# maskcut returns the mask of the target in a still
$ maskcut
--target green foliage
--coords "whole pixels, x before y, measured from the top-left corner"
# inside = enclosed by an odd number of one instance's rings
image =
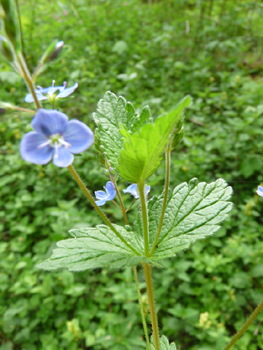
[[[262,202],[255,193],[258,184],[263,184],[263,137],[262,120],[263,110],[262,51],[263,25],[261,4],[250,1],[154,1],[150,2],[109,0],[103,2],[68,0],[50,2],[39,0],[32,5],[31,1],[19,2],[22,19],[24,46],[31,70],[37,65],[39,58],[51,42],[57,38],[72,46],[72,50],[67,57],[39,77],[36,84],[45,87],[54,79],[59,86],[66,80],[70,86],[77,81],[80,85],[73,97],[60,101],[59,109],[73,118],[81,119],[94,128],[91,115],[100,99],[108,89],[134,102],[134,106],[140,110],[148,103],[154,116],[168,110],[186,94],[191,94],[194,103],[186,110],[183,140],[172,154],[171,177],[171,188],[194,177],[209,183],[223,177],[233,188],[234,208],[220,230],[213,236],[196,243],[186,251],[178,253],[176,259],[163,260],[164,269],[154,269],[154,288],[161,331],[182,350],[220,350],[243,323],[263,297],[263,281],[260,274],[263,246]],[[0,223],[2,238],[0,249],[0,344],[0,350],[104,350],[145,349],[136,292],[131,267],[120,271],[101,268],[75,274],[65,270],[51,273],[39,270],[34,266],[48,258],[57,241],[68,238],[67,231],[71,228],[96,226],[101,223],[65,169],[60,171],[51,165],[41,167],[22,162],[18,153],[21,136],[30,130],[31,114],[13,112],[0,117]],[[0,100],[30,108],[24,101],[26,90],[23,82],[0,60]],[[105,185],[104,169],[100,169],[93,148],[76,158],[74,165],[89,188],[94,191]],[[235,346],[239,350],[262,350],[262,314]],[[146,181],[151,187],[150,196],[159,196],[163,188],[163,165]],[[113,222],[123,225],[121,214],[108,203],[104,210]],[[134,222],[136,209],[128,212],[129,223]],[[139,269],[140,288],[145,291],[145,281]],[[130,205],[130,195],[124,195],[125,207]],[[125,42],[121,50],[114,45],[120,41]],[[205,6],[204,16],[200,19],[201,4]],[[119,180],[120,189],[126,188],[127,184]],[[207,321],[199,322],[206,312]],[[186,34],[187,20],[191,31]],[[213,6],[210,14],[210,2]]]
[[[20,26],[18,14],[17,4],[15,0],[1,0],[0,5],[1,5],[3,10],[3,14],[1,19],[1,23],[4,30],[3,32],[6,37],[12,44],[14,48],[17,53],[20,53],[22,48]]]
[[[61,241],[57,243],[57,247],[50,258],[36,267],[46,270],[55,270],[61,268],[66,268],[70,271],[81,271],[100,267],[121,268],[138,265],[142,262],[150,263],[170,257],[185,249],[198,240],[214,234],[220,228],[219,224],[225,219],[232,206],[229,200],[232,190],[221,178],[212,184],[198,183],[196,179],[192,179],[188,184],[184,183],[178,186],[171,192],[167,202],[163,225],[157,244],[158,249],[154,253],[151,260],[144,257],[142,226],[141,222],[135,226],[135,232],[129,231],[120,226],[114,225],[119,234],[137,251],[137,255],[119,239],[111,229],[104,225],[100,225],[95,228],[74,229],[69,232],[75,238]],[[156,235],[161,215],[163,198],[161,194],[160,198],[153,198],[149,203],[149,242],[151,248]]]
[[[128,181],[134,183],[143,183],[147,178],[153,174],[160,165],[165,147],[168,141],[169,137],[182,115],[184,109],[189,105],[191,100],[190,97],[185,97],[180,103],[165,115],[158,118],[151,124],[146,124],[139,129],[137,133],[131,135],[127,134],[125,139],[124,148],[120,153],[118,170],[123,178]]]
[[[232,207],[232,203],[228,202],[232,193],[232,188],[226,184],[224,180],[220,179],[210,184],[203,183],[198,183],[197,179],[193,179],[188,183],[183,183],[178,186],[172,191],[170,191],[164,216],[163,226],[152,259],[158,260],[173,256],[178,252],[187,249],[192,244],[198,240],[214,234],[220,228],[219,224],[225,219]],[[149,243],[151,248],[157,234],[159,224],[161,216],[163,201],[163,193],[161,196],[152,198],[148,203],[149,217]],[[142,231],[141,219],[139,214],[139,220],[138,231]]]
[[[119,129],[123,128],[126,130],[136,130],[150,118],[150,112],[147,107],[143,109],[140,115],[135,115],[135,110],[131,103],[126,101],[122,96],[118,97],[114,94],[110,92],[106,92],[103,99],[100,100],[98,104],[97,111],[92,114],[98,128],[96,131],[97,149],[103,154],[104,154],[109,161],[111,167],[116,168],[118,164],[118,159],[120,155],[120,152],[123,147],[123,136]]]
[[[60,268],[66,268],[70,271],[81,271],[101,267],[122,268],[128,266],[138,265],[141,261],[150,262],[150,260],[142,257],[143,253],[143,241],[133,232],[127,231],[122,227],[114,224],[114,226],[124,239],[129,242],[138,253],[138,256],[124,244],[115,234],[110,228],[104,225],[100,225],[95,228],[79,229],[71,230],[70,233],[75,239],[68,239],[57,243],[58,248],[54,249],[52,256],[46,261],[38,265],[39,268],[46,270],[52,270]]]
[[[161,350],[177,350],[176,347],[175,343],[171,343],[170,345],[168,339],[164,336],[162,336],[160,340],[160,342]],[[151,343],[151,350],[155,350],[154,346]]]

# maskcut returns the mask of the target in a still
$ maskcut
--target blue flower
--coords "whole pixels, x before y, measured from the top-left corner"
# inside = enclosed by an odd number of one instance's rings
[[[116,195],[116,191],[112,182],[110,181],[108,181],[106,185],[105,187],[104,185],[105,191],[96,191],[95,193],[96,199],[98,199],[99,200],[94,202],[98,205],[96,206],[101,206],[105,204],[108,201],[110,201],[114,199]]]
[[[65,81],[63,86],[54,86],[55,81],[53,79],[52,85],[51,87],[45,88],[38,86],[38,89],[35,90],[38,101],[44,100],[48,100],[52,102],[57,99],[66,97],[73,93],[76,88],[79,86],[76,82],[72,87],[66,88],[67,84]],[[27,94],[24,101],[29,103],[34,102],[34,100],[32,94]],[[55,92],[59,91],[57,94]]]
[[[138,192],[137,184],[133,184],[128,187],[128,188],[123,190],[124,193],[129,193],[133,195],[136,199],[140,197],[139,190]],[[147,186],[146,184],[145,189],[145,195],[147,196],[150,191],[150,186]]]
[[[21,157],[25,160],[37,164],[46,164],[53,158],[53,163],[59,167],[66,167],[73,163],[74,158],[73,154],[81,153],[92,145],[94,141],[94,135],[91,129],[82,122],[73,119],[68,122],[68,117],[63,113],[53,110],[39,109],[36,114],[31,123],[32,126],[35,131],[29,132],[21,139],[20,149]]]
[[[262,197],[263,197],[263,187],[259,186],[258,187],[257,194]]]

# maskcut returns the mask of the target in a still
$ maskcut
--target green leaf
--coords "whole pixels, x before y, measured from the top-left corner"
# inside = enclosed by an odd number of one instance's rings
[[[232,207],[232,203],[228,201],[232,193],[232,189],[223,179],[219,179],[215,182],[208,184],[203,182],[199,183],[197,179],[193,179],[188,183],[183,183],[178,186],[169,194],[166,207],[163,224],[158,241],[157,246],[151,259],[158,260],[174,256],[178,252],[186,249],[197,240],[203,239],[208,236],[212,235],[220,228],[219,224],[225,219]],[[156,236],[160,220],[163,202],[163,193],[159,198],[154,197],[148,204],[149,218],[149,243],[151,248]],[[139,217],[138,227],[141,226]]]
[[[115,235],[111,229],[104,225],[99,225],[95,228],[74,229],[68,232],[75,238],[59,241],[57,244],[57,248],[55,248],[51,257],[36,267],[46,270],[54,270],[60,268],[66,268],[70,271],[80,271],[89,269],[102,267],[121,268],[128,266],[133,266],[138,265],[142,261],[150,263],[155,263],[143,255],[143,240],[133,232],[126,231],[123,227],[115,225],[114,226],[119,233],[139,252],[139,256],[132,251]]]
[[[99,140],[99,144],[97,144],[97,148],[109,161],[112,168],[116,169],[118,163],[117,159],[120,157],[120,152],[123,147],[123,136],[120,130],[122,128],[128,132],[131,130],[134,132],[150,118],[150,112],[148,107],[145,107],[142,111],[140,115],[135,114],[135,110],[131,103],[126,101],[122,96],[118,97],[114,94],[108,91],[99,102],[96,112],[92,115],[97,126],[96,135],[96,140]]]
[[[117,169],[122,177],[129,182],[138,183],[143,181],[153,174],[154,172],[160,165],[165,146],[167,144],[169,137],[182,114],[184,109],[189,105],[191,100],[189,96],[187,96],[173,109],[165,115],[158,118],[152,123],[150,124],[143,125],[138,132],[126,137],[124,144],[124,149],[121,150],[120,157],[118,161],[119,165]]]
[[[163,335],[160,339],[160,344],[161,350],[177,350],[176,346],[174,342],[170,344],[169,343],[168,339],[164,336]],[[154,346],[151,343],[151,350],[155,350]],[[151,339],[151,340],[153,344],[153,339]]]

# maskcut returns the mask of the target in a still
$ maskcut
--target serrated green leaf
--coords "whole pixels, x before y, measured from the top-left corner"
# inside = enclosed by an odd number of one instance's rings
[[[128,266],[134,266],[142,262],[154,263],[151,259],[147,258],[143,255],[143,240],[133,232],[125,230],[123,227],[117,225],[113,225],[119,233],[137,250],[140,255],[138,256],[132,251],[105,225],[99,225],[95,228],[74,229],[69,232],[74,238],[61,241],[57,243],[57,248],[55,248],[51,257],[36,267],[46,270],[53,270],[61,268],[66,268],[70,271],[80,271],[89,269],[102,267],[121,268]]]
[[[193,179],[188,183],[183,183],[178,186],[169,194],[164,217],[163,226],[158,240],[157,247],[152,255],[152,259],[159,260],[173,256],[178,252],[188,248],[193,243],[197,240],[202,239],[213,234],[220,228],[219,224],[225,219],[232,207],[232,203],[228,201],[232,193],[232,189],[223,179],[219,179],[215,182],[208,184],[203,182],[199,183],[197,179]],[[163,202],[163,194],[158,198],[154,197],[148,204],[149,218],[149,242],[151,248],[157,233],[158,227],[160,220]],[[141,226],[139,221],[138,226]]]
[[[133,131],[140,127],[144,123],[146,122],[150,115],[148,107],[145,107],[142,111],[140,116],[136,115],[135,110],[131,103],[126,101],[122,96],[118,97],[114,94],[108,91],[99,102],[96,112],[92,115],[97,126],[96,135],[96,139],[100,140],[99,150],[106,156],[110,163],[111,167],[116,168],[118,164],[117,160],[120,155],[120,151],[123,147],[123,136],[120,131],[121,127],[128,131],[132,129]]]
[[[169,340],[164,336],[163,335],[160,339],[160,344],[161,350],[177,350],[176,346],[174,342],[170,344],[169,345]],[[153,346],[151,343],[151,350],[155,350],[154,344]],[[151,340],[153,344],[153,339],[151,339]]]
[[[124,144],[124,149],[121,150],[119,159],[118,160],[119,165],[117,169],[122,177],[129,182],[138,183],[143,181],[153,174],[154,172],[159,166],[161,162],[164,149],[168,141],[170,135],[181,116],[184,109],[189,105],[191,100],[189,96],[187,96],[173,109],[165,115],[158,118],[151,124],[143,125],[138,132],[126,137]]]
[[[134,132],[138,130],[141,127],[150,119],[151,114],[149,106],[145,106],[142,110],[140,114],[141,115],[137,115],[133,118],[131,126],[131,131]]]

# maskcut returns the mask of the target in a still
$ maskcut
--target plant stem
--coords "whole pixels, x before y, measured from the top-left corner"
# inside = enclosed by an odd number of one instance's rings
[[[34,114],[37,112],[34,110],[32,110],[16,106],[12,106],[12,109],[17,110],[23,112],[32,113],[30,114]]]
[[[112,199],[113,204],[120,210],[121,210],[121,207],[113,200]]]
[[[23,58],[23,57],[18,54],[16,57],[19,64],[24,78],[30,91],[32,95],[37,109],[41,108],[41,106],[37,98],[34,88],[33,82],[25,62]]]
[[[141,314],[142,320],[145,336],[146,341],[147,345],[147,348],[150,350],[150,344],[147,327],[146,320],[144,314],[143,306],[142,301],[139,285],[138,279],[136,266],[134,266],[133,269],[136,286],[138,299],[140,307]]]
[[[156,248],[162,227],[165,213],[168,195],[169,188],[170,170],[170,159],[171,149],[171,145],[172,144],[168,143],[165,153],[166,165],[166,169],[165,186],[165,190],[163,202],[163,206],[160,220],[156,236],[151,249],[149,256],[152,256],[153,253]]]
[[[240,329],[235,335],[232,339],[226,346],[223,350],[229,350],[243,334],[247,329],[260,312],[263,308],[263,299],[259,305],[258,305],[250,316]]]
[[[95,209],[106,224],[116,235],[125,245],[137,255],[140,256],[139,252],[130,245],[119,233],[111,223],[110,221],[102,211],[96,204],[95,201],[78,174],[74,168],[73,165],[69,165],[68,168],[73,177],[85,195],[89,200],[94,208]]]
[[[143,222],[143,226],[144,242],[145,254],[148,258],[149,254],[149,236],[148,223],[147,206],[145,194],[145,187],[144,182],[137,184],[140,195],[141,204],[142,216]]]
[[[136,198],[134,198],[130,206],[126,209],[126,213],[129,211],[135,202],[136,200]]]
[[[107,160],[106,159],[106,163],[110,177],[111,181],[114,185],[116,192],[117,195],[120,203],[121,208],[120,208],[122,212],[124,219],[126,225],[128,225],[128,221],[126,212],[122,198],[116,182],[114,176],[112,176],[110,168],[110,166]]]
[[[148,299],[151,317],[152,325],[153,335],[155,350],[160,350],[159,332],[158,325],[158,321],[156,309],[154,299],[153,287],[153,283],[151,271],[151,267],[148,263],[143,263],[143,265],[146,281],[147,287]]]

